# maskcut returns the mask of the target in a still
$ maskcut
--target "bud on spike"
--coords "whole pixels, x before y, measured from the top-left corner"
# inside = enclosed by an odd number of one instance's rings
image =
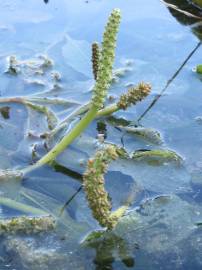
[[[99,46],[97,42],[94,42],[92,45],[92,67],[93,71],[94,79],[97,80],[97,76],[99,64],[100,54],[100,50]]]

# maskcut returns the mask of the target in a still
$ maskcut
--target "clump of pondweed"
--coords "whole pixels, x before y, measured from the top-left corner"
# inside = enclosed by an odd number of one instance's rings
[[[122,95],[117,103],[104,107],[105,99],[112,80],[112,71],[115,55],[116,40],[120,22],[121,16],[119,9],[114,9],[109,17],[103,36],[103,40],[101,45],[94,43],[92,47],[92,55],[93,71],[95,80],[95,84],[91,101],[84,109],[86,113],[78,123],[54,146],[52,150],[51,150],[34,164],[22,170],[23,174],[28,172],[43,165],[52,163],[59,154],[80,135],[91,122],[97,117],[109,115],[119,110],[125,110],[130,106],[140,101],[150,93],[151,88],[149,84],[142,83],[135,87],[129,89],[127,93]],[[108,199],[108,195],[104,187],[104,175],[110,162],[119,156],[116,146],[108,146],[108,147],[97,153],[94,159],[89,161],[87,170],[84,176],[84,185],[87,197],[94,216],[99,222],[101,226],[107,227],[109,229],[113,228],[116,224],[119,218],[126,211],[126,206],[121,207],[116,212],[111,212],[111,204]],[[31,107],[36,109],[36,105]]]

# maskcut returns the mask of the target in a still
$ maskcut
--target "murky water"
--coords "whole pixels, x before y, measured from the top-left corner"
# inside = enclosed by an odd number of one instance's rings
[[[196,65],[201,63],[202,48],[200,44],[200,20],[166,7],[164,3],[158,0],[111,0],[41,1],[5,0],[0,5],[0,103],[0,169],[23,168],[39,159],[61,137],[57,136],[47,143],[40,135],[47,131],[50,125],[55,125],[53,117],[47,124],[47,116],[25,105],[14,102],[3,102],[3,98],[18,97],[41,98],[41,104],[45,103],[61,121],[80,104],[89,101],[94,80],[91,70],[91,43],[96,40],[100,43],[104,26],[110,12],[115,6],[122,10],[122,21],[117,46],[115,68],[124,68],[126,73],[110,88],[110,95],[116,97],[125,91],[129,85],[144,81],[152,83],[152,93],[146,100],[131,108],[126,112],[117,112],[116,117],[121,117],[147,128],[151,128],[161,133],[161,142],[153,141],[153,134],[143,138],[116,128],[112,120],[101,119],[98,123],[105,124],[106,140],[125,147],[129,151],[163,149],[174,150],[183,160],[181,165],[166,161],[158,163],[154,160],[132,161],[127,162],[122,160],[112,164],[110,171],[106,176],[106,187],[112,199],[114,209],[125,202],[130,191],[135,187],[136,197],[127,215],[122,218],[115,230],[106,233],[94,240],[83,241],[88,234],[100,228],[92,216],[81,187],[82,174],[85,169],[85,162],[96,151],[97,121],[93,122],[82,137],[76,141],[57,158],[58,166],[54,167],[45,166],[27,175],[22,182],[14,177],[0,183],[1,195],[20,203],[24,203],[42,209],[56,217],[64,210],[57,231],[38,235],[2,235],[0,247],[0,269],[30,270],[81,269],[169,269],[202,269],[202,233],[201,229],[202,215],[202,104],[202,77],[193,71]],[[165,1],[170,4],[179,4],[179,8],[200,17],[202,12],[185,1]],[[3,204],[0,208],[1,219],[24,214]],[[17,75],[6,72],[10,56],[15,56],[17,63]],[[49,103],[44,98],[57,101]],[[63,99],[67,102],[57,102]],[[45,65],[49,59],[50,63]]]

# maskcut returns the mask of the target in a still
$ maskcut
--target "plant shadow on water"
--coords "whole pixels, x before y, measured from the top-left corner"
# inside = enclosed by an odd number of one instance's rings
[[[5,233],[5,224],[1,224],[0,269],[34,270],[93,269],[168,269],[202,269],[202,236],[201,232],[202,210],[202,184],[201,97],[201,79],[192,70],[198,63],[201,48],[197,38],[201,39],[200,28],[201,10],[187,1],[163,1],[176,6],[174,8],[157,0],[147,1],[101,1],[60,1],[41,1],[41,6],[33,0],[30,4],[20,1],[12,6],[12,1],[6,0],[0,11],[4,25],[0,25],[0,34],[2,42],[0,46],[1,95],[0,122],[0,158],[2,170],[8,170],[6,181],[0,182],[1,202],[0,212],[1,220],[6,220],[12,217],[20,217],[26,213],[31,218],[30,211],[40,214],[47,213],[60,221],[56,230],[36,234],[32,231],[23,232],[20,221],[15,234]],[[91,74],[90,51],[92,40],[99,39],[107,14],[118,4],[123,12],[123,22],[119,37],[113,82],[107,102],[111,104],[126,89],[140,81],[150,81],[153,86],[152,94],[144,101],[128,111],[117,112],[114,116],[95,120],[85,132],[61,154],[51,166],[44,166],[26,175],[21,183],[20,174],[12,175],[8,169],[25,167],[36,162],[54,146],[75,123],[77,119],[69,119],[69,126],[54,133],[60,123],[81,105],[88,102],[92,92],[93,74]],[[106,188],[108,192],[108,201],[113,203],[113,210],[124,204],[133,190],[133,199],[128,210],[113,230],[101,230],[88,207],[81,182],[87,160],[92,157],[103,140],[124,147],[133,156],[133,160],[118,159],[110,164],[109,171],[106,175]],[[26,12],[26,17],[21,16],[21,10]],[[29,207],[23,212],[22,204]],[[47,133],[55,135],[47,138]],[[0,175],[0,179],[5,181],[4,176]],[[37,225],[36,230],[44,229]],[[176,22],[172,15],[183,25]],[[16,225],[15,221],[10,226]]]

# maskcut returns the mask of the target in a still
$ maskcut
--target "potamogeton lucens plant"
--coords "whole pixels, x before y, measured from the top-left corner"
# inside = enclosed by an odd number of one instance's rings
[[[109,17],[103,36],[103,40],[100,46],[96,43],[93,44],[92,49],[92,59],[95,82],[92,98],[88,106],[86,106],[86,113],[81,119],[51,150],[34,164],[24,169],[17,171],[7,171],[8,177],[17,176],[22,179],[23,175],[43,165],[52,163],[58,155],[80,135],[95,118],[109,115],[119,110],[125,110],[130,106],[140,101],[150,93],[151,88],[149,84],[141,83],[135,87],[129,89],[128,92],[122,95],[117,103],[104,107],[105,99],[112,80],[112,72],[115,55],[116,40],[120,22],[121,16],[119,9],[114,9]],[[115,160],[118,156],[116,147],[108,146],[107,148],[102,150],[96,154],[95,158],[89,161],[87,170],[84,176],[84,186],[90,206],[93,212],[94,217],[98,220],[101,225],[110,229],[116,225],[118,218],[122,215],[126,208],[124,206],[120,208],[115,212],[111,212],[111,203],[108,201],[107,194],[104,188],[104,174],[110,161]]]

